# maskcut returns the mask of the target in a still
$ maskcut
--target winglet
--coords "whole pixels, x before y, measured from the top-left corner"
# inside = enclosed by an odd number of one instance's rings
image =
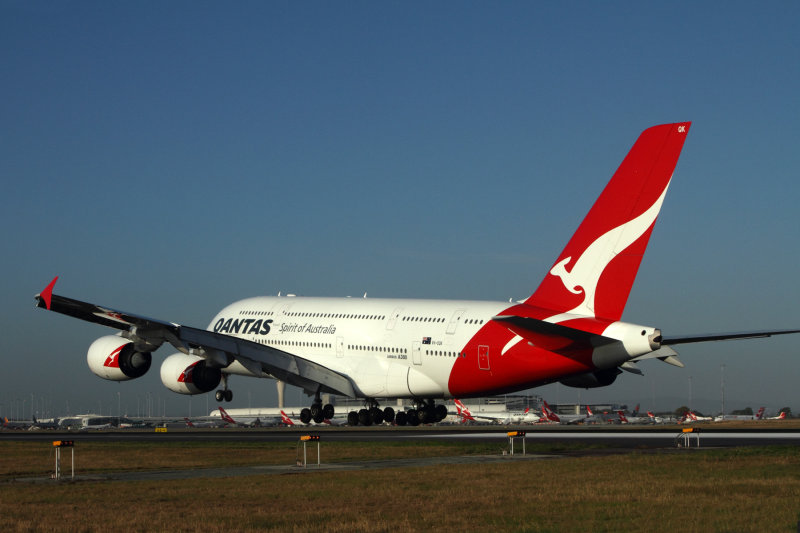
[[[37,299],[38,299],[45,304],[46,309],[50,310],[51,304],[52,293],[54,286],[58,279],[57,275],[47,286],[41,293],[37,295]]]

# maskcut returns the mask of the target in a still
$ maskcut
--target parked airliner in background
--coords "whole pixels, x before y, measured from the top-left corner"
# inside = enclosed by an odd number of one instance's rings
[[[237,415],[238,420],[234,420],[231,415],[228,414],[224,408],[220,407],[218,409],[222,421],[228,424],[240,427],[260,427],[263,425],[275,425],[278,421],[270,419],[266,419],[262,420],[260,416],[252,417],[241,417]]]
[[[561,419],[550,407],[547,402],[543,402],[542,408],[543,416],[540,422],[545,423],[561,423]]]
[[[656,424],[662,424],[664,421],[662,417],[659,417],[650,411],[647,411],[647,415],[651,422],[651,423]]]
[[[90,369],[104,379],[119,381],[139,378],[151,368],[152,352],[167,342],[179,352],[164,359],[159,373],[166,388],[181,394],[201,394],[217,389],[217,400],[232,400],[227,378],[232,375],[277,379],[301,388],[315,399],[305,416],[318,422],[333,418],[333,405],[322,405],[321,394],[330,393],[364,399],[365,405],[352,420],[363,425],[396,419],[393,408],[379,409],[379,400],[412,398],[416,408],[398,414],[397,424],[439,421],[447,414],[436,399],[476,397],[514,392],[554,382],[581,388],[609,386],[623,370],[641,375],[637,362],[652,358],[683,367],[671,346],[684,343],[769,336],[800,331],[790,330],[680,336],[663,335],[658,328],[619,321],[691,124],[686,122],[657,126],[644,130],[535,292],[517,303],[473,301],[347,298],[257,297],[238,301],[222,309],[205,330],[150,318],[53,294],[57,276],[36,298],[37,306],[120,330],[116,335],[102,336],[89,347],[87,358]]]
[[[713,417],[702,416],[695,413],[691,411],[686,411],[683,415],[683,417],[678,420],[678,423],[686,423],[703,422],[707,422],[714,421]]]
[[[523,410],[513,411],[509,411],[505,409],[497,410],[477,410],[479,406],[475,407],[475,411],[458,399],[454,399],[454,405],[456,409],[456,414],[460,419],[461,422],[490,423],[497,424],[528,424],[537,422],[540,418],[528,406]]]

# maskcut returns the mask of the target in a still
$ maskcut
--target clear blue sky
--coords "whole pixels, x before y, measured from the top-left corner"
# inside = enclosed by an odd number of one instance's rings
[[[667,334],[798,327],[798,185],[800,125],[800,6],[796,3],[591,3],[241,2],[0,2],[0,161],[3,258],[0,268],[2,385],[0,415],[23,400],[74,411],[116,410],[118,391],[124,411],[134,414],[148,392],[174,412],[206,411],[206,398],[187,399],[162,388],[156,367],[171,350],[163,347],[148,376],[121,385],[96,378],[85,365],[85,349],[108,329],[33,308],[33,295],[59,274],[57,293],[202,328],[219,308],[241,297],[289,291],[302,295],[492,299],[524,298],[530,295],[640,132],[655,123],[694,121],[624,319],[661,328]],[[612,401],[665,409],[688,403],[690,375],[695,408],[719,411],[721,366],[725,365],[727,408],[800,406],[796,387],[800,361],[797,338],[681,346],[682,370],[655,361],[641,365],[646,376],[623,375],[613,386],[586,392],[555,385],[536,390],[552,401]],[[233,378],[234,407],[275,404],[272,382]],[[288,403],[301,403],[300,394],[291,391]]]

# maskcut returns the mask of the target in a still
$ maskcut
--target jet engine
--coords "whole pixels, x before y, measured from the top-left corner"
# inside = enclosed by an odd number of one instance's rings
[[[609,369],[600,370],[577,375],[561,380],[560,383],[569,387],[582,388],[593,388],[611,385],[615,381],[617,376],[622,372],[617,367]]]
[[[222,378],[220,368],[211,367],[205,359],[197,356],[180,353],[176,353],[164,359],[160,371],[162,383],[169,389],[177,393],[190,395],[209,392],[218,386]]]
[[[87,363],[92,372],[103,379],[118,381],[124,381],[141,377],[149,370],[152,360],[151,352],[139,352],[135,350],[133,342],[120,336],[110,335],[99,338],[93,342],[87,351]]]

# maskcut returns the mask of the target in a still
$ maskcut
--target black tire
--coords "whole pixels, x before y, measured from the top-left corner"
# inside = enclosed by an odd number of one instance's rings
[[[231,390],[228,390],[224,391],[224,398],[226,402],[231,402],[233,397],[233,394]]]
[[[314,414],[312,414],[312,419],[315,423],[319,424],[323,422],[324,421],[324,417],[322,409],[320,409]],[[313,412],[313,407],[312,410]]]
[[[448,413],[447,408],[444,404],[439,404],[435,406],[436,422],[440,422],[446,418]]]
[[[378,408],[374,407],[369,410],[371,422],[376,425],[378,425],[382,423],[384,419],[383,415],[383,411]]]
[[[431,421],[430,409],[427,407],[420,407],[417,411],[417,417],[420,424],[425,424]]]
[[[384,421],[391,424],[395,421],[395,412],[393,408],[391,407],[386,407],[383,411],[383,415]]]
[[[309,408],[303,408],[301,411],[300,416],[300,420],[305,424],[311,423],[310,422],[312,418],[311,413],[311,412]]]
[[[407,416],[405,411],[399,411],[395,416],[395,424],[399,426],[405,426],[407,422]]]
[[[355,411],[350,411],[347,416],[347,422],[349,426],[357,426],[359,421],[358,413]]]
[[[406,412],[407,421],[408,425],[415,426],[419,426],[420,422],[418,411],[414,409],[411,409]]]
[[[333,405],[331,404],[326,404],[323,408],[323,414],[324,418],[329,420],[333,418],[335,414],[335,410]]]
[[[366,426],[371,426],[371,420],[369,412],[367,409],[361,409],[358,413],[358,418],[359,424]]]
[[[217,390],[215,394],[215,398],[217,402],[223,402],[225,398],[225,391],[221,390]]]

